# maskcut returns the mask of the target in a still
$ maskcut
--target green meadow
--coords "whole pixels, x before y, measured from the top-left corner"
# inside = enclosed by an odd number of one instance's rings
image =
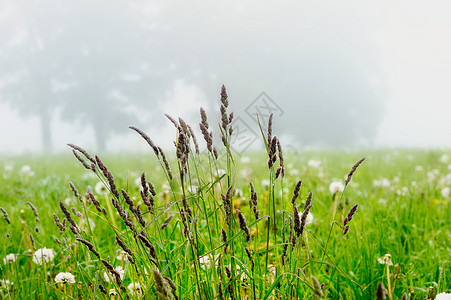
[[[11,221],[0,220],[2,238],[1,259],[2,298],[7,299],[127,299],[153,299],[157,297],[172,299],[354,299],[375,299],[378,283],[382,281],[387,298],[400,299],[405,292],[409,299],[425,299],[432,288],[435,293],[451,291],[451,265],[449,261],[451,249],[450,203],[451,166],[445,151],[332,151],[284,153],[285,177],[274,178],[274,170],[268,169],[266,153],[248,153],[232,156],[233,161],[216,160],[209,154],[193,155],[188,162],[189,168],[183,188],[177,174],[176,153],[168,153],[169,164],[173,169],[173,179],[169,180],[164,166],[149,147],[149,153],[106,156],[101,158],[113,175],[118,190],[123,189],[140,208],[144,222],[143,227],[127,206],[121,192],[119,202],[135,230],[128,227],[111,204],[112,195],[107,181],[101,171],[92,172],[84,168],[74,156],[12,157],[2,159],[1,204]],[[293,214],[292,196],[298,179],[303,181],[296,203],[302,213],[308,193],[312,192],[310,216],[294,247],[290,235],[297,235],[289,224]],[[155,188],[154,205],[149,211],[140,195],[142,171]],[[77,237],[70,229],[66,220],[63,232],[55,223],[53,213],[62,221],[65,217],[60,208],[60,201],[64,204],[77,226]],[[331,182],[344,183],[351,166],[363,156],[366,160],[357,168],[345,190],[331,193]],[[232,211],[228,224],[221,194],[227,196],[228,180],[235,190],[230,194]],[[37,264],[33,259],[41,248],[53,249],[51,260]],[[56,274],[69,271],[74,277],[75,283],[55,283]],[[251,198],[250,181],[256,187],[258,220],[249,204]],[[343,236],[344,218],[356,203],[358,208],[349,224],[348,232]],[[85,194],[89,187],[107,214],[100,213]],[[249,241],[241,228],[236,208],[244,215],[251,235]],[[103,263],[102,258],[121,271],[120,284]],[[76,238],[88,240],[99,253],[99,258]],[[116,241],[116,235],[127,245],[132,255],[126,254]],[[152,253],[139,237],[141,231],[154,248]],[[381,264],[379,259],[390,253],[392,265]],[[158,274],[171,279],[171,285],[164,278],[161,286],[156,285]],[[81,195],[79,200],[74,194],[68,182],[73,183]],[[184,196],[192,216],[187,216],[182,201]],[[174,217],[165,228],[160,228],[170,215]],[[6,260],[9,254],[15,254],[14,261]],[[223,228],[228,235],[225,243],[222,236]],[[35,213],[27,203],[35,205]],[[283,264],[284,244],[287,248]]]

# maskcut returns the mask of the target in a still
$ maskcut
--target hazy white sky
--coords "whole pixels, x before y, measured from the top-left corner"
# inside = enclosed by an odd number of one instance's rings
[[[370,55],[376,55],[388,88],[385,105],[385,112],[374,146],[383,147],[451,147],[451,19],[449,15],[451,8],[451,1],[373,1],[371,5],[374,12],[373,18],[377,21],[373,31],[367,33],[374,42],[374,49]],[[0,102],[0,152],[30,152],[40,147],[39,122],[35,116],[23,120],[5,104]],[[165,110],[176,116],[184,114],[186,109],[198,112],[198,106],[206,105],[205,96],[199,88],[180,81],[174,84],[171,101],[165,104]],[[58,129],[53,132],[53,142],[56,149],[63,149],[66,142],[80,143],[86,147],[94,146],[93,134],[89,128],[79,128],[55,120],[53,125]],[[137,139],[134,133],[117,138],[117,145],[124,145],[123,140],[127,140],[129,148],[145,146]],[[161,138],[168,140],[169,129],[162,129],[154,134],[155,141]],[[235,4],[237,11],[246,15],[246,7],[240,5],[238,0]],[[151,13],[158,13],[158,7],[151,7]],[[310,2],[306,1],[309,7],[316,6]],[[324,13],[334,15],[333,10]],[[354,13],[358,14],[360,9],[356,8]]]

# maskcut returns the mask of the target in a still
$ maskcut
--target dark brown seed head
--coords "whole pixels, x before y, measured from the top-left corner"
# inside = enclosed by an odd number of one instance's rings
[[[171,220],[173,219],[174,215],[170,215],[161,226],[160,229],[162,230],[166,228]]]
[[[201,106],[200,110],[201,120],[201,125],[202,123],[207,130],[209,126],[207,120],[207,116],[205,111]]]
[[[354,164],[347,176],[347,178],[345,182],[345,186],[347,186],[349,182],[350,182],[353,175],[356,170],[359,166],[365,159],[365,157],[362,158]]]
[[[94,158],[90,156],[88,152],[82,148],[73,144],[67,144],[67,145],[75,150],[79,151],[81,153],[89,160],[93,163],[95,164],[96,162]]]
[[[352,220],[353,216],[357,210],[357,209],[359,205],[360,204],[355,204],[350,210],[347,216],[348,220],[348,222]]]
[[[302,184],[302,180],[299,180],[296,185],[293,192],[293,196],[291,202],[294,204],[296,200],[299,195],[301,186]]]
[[[221,102],[224,107],[227,108],[229,104],[228,99],[228,97],[225,85],[222,85],[221,90]]]
[[[273,113],[271,113],[268,120],[267,136],[267,140],[268,148],[270,147],[272,139],[272,125]]]
[[[238,209],[236,209],[236,212],[239,219],[240,227],[245,233],[246,235],[246,241],[248,241],[249,242],[251,235],[250,236],[250,231],[247,225],[245,217],[242,212]]]
[[[154,151],[157,156],[159,155],[158,147],[157,147],[149,137],[147,134],[146,134],[141,130],[136,127],[132,126],[129,126],[129,128],[135,131],[139,134],[141,135],[141,136],[149,145]]]
[[[382,282],[379,282],[377,286],[376,293],[376,300],[385,300],[386,298],[385,288]]]
[[[312,198],[312,192],[308,192],[310,193],[308,194],[304,208],[305,211],[307,207],[311,204]]]
[[[12,223],[11,222],[7,212],[6,211],[3,207],[0,207],[0,208],[1,213],[2,211],[3,217],[8,224]]]

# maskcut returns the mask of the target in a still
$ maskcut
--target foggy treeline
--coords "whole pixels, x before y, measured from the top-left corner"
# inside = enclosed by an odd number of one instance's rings
[[[172,103],[175,89],[182,87],[178,97],[183,97],[183,87],[198,90],[207,109],[214,119],[221,85],[225,84],[229,92],[232,109],[244,122],[256,128],[250,116],[257,111],[264,121],[270,111],[254,101],[263,91],[279,109],[274,111],[276,130],[297,145],[352,145],[371,142],[375,135],[383,113],[384,83],[373,48],[371,36],[374,21],[368,12],[372,7],[365,8],[355,1],[352,8],[331,3],[308,6],[293,1],[288,4],[230,1],[209,2],[201,1],[114,1],[98,0],[56,1],[52,0],[32,1],[3,1],[0,17],[0,100],[25,117],[36,116],[40,119],[39,132],[45,149],[52,147],[52,123],[55,119],[93,130],[98,149],[106,149],[110,136],[128,131],[126,126],[133,124],[146,129],[156,129],[169,124],[162,115],[180,109],[180,103],[190,107],[189,99]],[[194,119],[198,119],[196,106]],[[358,15],[352,9],[359,9]]]

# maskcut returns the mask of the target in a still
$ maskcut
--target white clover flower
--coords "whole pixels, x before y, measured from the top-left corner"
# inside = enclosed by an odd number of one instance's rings
[[[330,183],[329,188],[330,193],[334,194],[336,193],[340,193],[344,191],[344,186],[342,182],[340,181],[334,181]]]
[[[208,255],[206,255],[204,256],[199,259],[199,263],[202,269],[209,269],[211,267],[211,263],[210,259]]]
[[[131,282],[127,287],[131,294],[135,294],[140,295],[142,294],[142,288],[140,284],[140,283],[135,282]]]
[[[386,178],[383,178],[379,180],[373,180],[373,186],[378,187],[389,188],[391,185],[390,181]]]
[[[3,263],[6,264],[12,264],[16,261],[17,257],[17,254],[11,253],[7,255],[6,255],[3,260]]]
[[[14,168],[13,164],[5,164],[4,167],[4,171],[10,173],[8,172],[12,172]]]
[[[123,251],[122,249],[118,249],[117,252],[118,255],[117,255],[116,259],[119,261],[127,261],[128,257],[128,256],[127,252]]]
[[[28,176],[32,177],[36,174],[35,173],[31,168],[29,165],[24,165],[20,170],[20,175],[24,176]]]
[[[400,189],[396,191],[397,195],[402,196],[406,196],[408,193],[408,188],[405,186]]]
[[[314,218],[313,214],[309,211],[306,218],[306,222],[305,225],[309,225],[313,223],[313,220]],[[299,211],[299,217],[300,219],[303,213],[302,211]]]
[[[378,203],[385,206],[387,203],[388,202],[387,199],[381,198],[378,200]]]
[[[443,154],[440,158],[439,161],[442,163],[447,163],[449,159],[449,156],[447,154]]]
[[[45,248],[38,249],[33,255],[33,262],[38,265],[42,265],[44,262],[47,263],[53,260],[56,254],[54,250],[53,249],[49,249],[44,247]]]
[[[445,177],[445,184],[447,185],[451,185],[451,173],[448,173]]]
[[[446,187],[441,190],[441,195],[445,198],[449,197],[450,193],[450,188],[448,187]]]
[[[14,284],[15,283],[13,283],[6,279],[0,279],[0,288],[8,289],[9,291],[10,286]]]
[[[200,258],[199,259],[199,263],[202,269],[209,269],[212,265],[213,264],[211,259],[209,255],[205,255]],[[214,266],[215,265],[217,268],[218,264],[218,259],[220,255],[221,254],[218,254],[213,257]],[[237,267],[239,267],[238,265]]]
[[[388,265],[390,266],[394,264],[392,263],[391,259],[391,255],[389,254],[385,254],[385,255],[379,258],[378,257],[378,262],[381,264]]]
[[[317,169],[321,167],[321,161],[312,159],[308,161],[307,164],[309,167]]]
[[[276,273],[276,267],[274,265],[270,264],[267,267],[268,271],[268,275],[271,277],[275,277]]]
[[[438,294],[437,294],[435,298],[435,300],[451,300],[451,293],[447,293],[443,292]]]
[[[104,183],[100,181],[96,184],[94,189],[97,194],[102,195],[106,193],[108,193],[108,189],[107,188],[104,184]]]
[[[127,272],[121,267],[123,266],[119,266],[113,269],[118,272],[121,280],[124,280],[125,276],[125,272]],[[108,272],[104,272],[103,277],[104,275],[104,280],[108,283],[110,283],[110,278],[107,273]],[[113,274],[111,277],[114,279]]]
[[[54,283],[59,283],[62,285],[68,283],[73,284],[75,283],[75,279],[74,275],[68,272],[61,272],[56,275],[54,281],[56,282]]]

